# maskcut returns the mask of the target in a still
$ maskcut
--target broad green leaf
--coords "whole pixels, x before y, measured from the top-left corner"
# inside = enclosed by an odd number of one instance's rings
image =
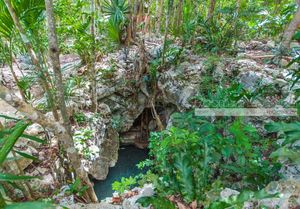
[[[8,174],[0,173],[0,182],[3,181],[21,181],[34,179],[39,178],[41,177],[29,176],[19,176],[11,174]]]
[[[290,160],[294,163],[300,163],[300,151],[295,151],[284,147],[282,148],[281,148],[273,152],[270,156],[272,158],[286,158]]]
[[[15,144],[20,137],[23,133],[29,124],[23,121],[19,121],[15,126],[12,133],[10,135],[5,138],[5,141],[1,149],[0,150],[0,166],[4,162],[7,156],[12,149]]]
[[[34,161],[39,161],[39,159],[37,157],[30,155],[26,153],[15,150],[16,153],[23,157],[30,159]]]
[[[37,201],[35,202],[29,202],[15,203],[8,205],[3,209],[52,209],[57,208],[54,205],[49,202],[45,202]]]
[[[0,114],[0,117],[3,118],[11,120],[15,120],[17,121],[21,120],[10,116]]]
[[[139,198],[136,202],[140,204],[144,207],[147,207],[151,205],[156,209],[176,209],[175,205],[169,200],[167,199],[166,198],[153,196],[154,197],[143,197]]]
[[[38,137],[25,134],[23,134],[20,136],[28,139],[39,143],[44,144],[46,143],[46,141],[39,138]]]

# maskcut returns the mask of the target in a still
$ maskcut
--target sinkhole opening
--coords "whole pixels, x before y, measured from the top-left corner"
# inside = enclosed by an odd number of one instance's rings
[[[155,116],[155,114],[152,108],[145,108],[141,114],[136,118],[131,127],[128,131],[120,133],[120,141],[121,145],[134,145],[140,149],[144,149],[148,147],[149,141],[148,141],[151,132],[159,130],[157,122]],[[174,108],[170,106],[165,107],[161,105],[158,104],[155,106],[155,110],[159,117],[164,127],[166,127],[168,121],[171,113],[174,111]]]
[[[151,108],[145,108],[141,114],[136,118],[131,127],[128,131],[119,133],[120,139],[120,147],[118,155],[118,160],[115,166],[110,168],[107,178],[105,180],[95,181],[95,185],[94,188],[99,200],[102,200],[108,197],[112,197],[113,192],[112,187],[113,182],[120,181],[123,177],[127,178],[131,176],[133,177],[148,170],[139,170],[136,165],[140,162],[146,160],[148,157],[148,150],[147,148],[149,143],[148,140],[150,136],[150,132],[156,131],[158,130],[158,126],[154,116],[153,109]],[[170,116],[177,108],[171,105],[165,106],[156,104],[155,109],[165,128]]]

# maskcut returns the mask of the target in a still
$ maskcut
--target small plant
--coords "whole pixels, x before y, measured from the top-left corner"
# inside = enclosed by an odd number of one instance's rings
[[[78,125],[82,125],[86,123],[87,121],[87,117],[83,114],[85,113],[79,112],[81,113],[74,113],[73,117],[74,119],[78,124]]]
[[[31,77],[25,76],[23,77],[19,80],[17,84],[18,86],[22,91],[24,95],[26,100],[29,101],[32,99],[32,95],[30,91],[31,89],[32,84],[33,86],[33,78]]]
[[[30,159],[36,161],[38,160],[37,157],[31,155],[20,151],[16,149],[15,145],[20,138],[22,137],[26,139],[34,141],[40,143],[45,143],[45,141],[37,137],[24,134],[24,132],[31,122],[27,120],[21,120],[6,116],[0,114],[0,117],[11,120],[15,122],[14,126],[10,128],[6,128],[0,125],[0,164],[1,168],[5,162],[9,163],[9,161],[17,159],[15,157],[11,158],[7,157],[11,152],[15,155]],[[23,190],[23,186],[21,187],[14,183],[16,182],[21,182],[25,184],[29,187],[27,181],[40,178],[41,177],[35,176],[17,175],[9,173],[6,173],[2,170],[0,173],[0,185],[2,188],[2,184],[10,184],[14,188],[20,190],[25,194],[28,193]],[[2,195],[1,190],[0,195],[0,207],[3,208],[30,208],[30,207],[37,208],[55,208],[52,204],[48,202],[38,201],[34,202],[18,203],[10,203],[8,207],[7,201]]]
[[[120,194],[122,194],[126,191],[124,190],[130,190],[132,186],[136,185],[137,181],[136,182],[136,178],[132,177],[126,178],[122,177],[121,180],[122,181],[117,181],[113,182],[112,187],[112,189]]]
[[[122,127],[123,121],[122,117],[119,115],[117,116],[113,116],[112,119],[112,123],[111,121],[112,125],[112,128],[116,129],[114,130],[120,131]]]
[[[116,70],[116,66],[115,63],[112,63],[111,67],[108,69],[102,69],[100,70],[101,74],[101,78],[107,80],[114,78]]]
[[[79,153],[81,153],[85,159],[93,160],[99,157],[99,147],[97,146],[93,143],[94,135],[94,130],[87,128],[82,128],[82,129],[75,131],[73,138],[76,149],[78,149]]]
[[[109,36],[110,36],[112,40],[117,41],[115,42],[120,43],[122,42],[121,37],[122,39],[122,32],[127,20],[126,14],[130,13],[129,12],[129,7],[126,1],[124,0],[105,0],[103,3],[103,13],[110,16],[109,23],[108,21]]]
[[[66,190],[66,194],[69,195],[74,194],[80,197],[83,195],[88,188],[88,186],[84,185],[85,186],[81,186],[81,182],[79,178],[75,178],[77,179],[73,182],[75,183],[70,184],[68,189]]]

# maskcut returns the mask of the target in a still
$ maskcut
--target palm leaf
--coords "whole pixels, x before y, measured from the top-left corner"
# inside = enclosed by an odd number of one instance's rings
[[[19,121],[15,126],[12,133],[8,136],[6,137],[3,145],[1,149],[0,150],[0,166],[4,162],[7,156],[12,149],[15,144],[17,141],[21,136],[29,124],[29,123],[23,121]]]
[[[46,202],[36,201],[34,202],[29,202],[15,203],[8,205],[3,209],[52,209],[57,208],[54,205],[49,202]]]
[[[39,161],[39,159],[38,158],[33,156],[26,153],[15,150],[14,150],[17,154],[23,157],[30,159],[34,161]]]
[[[6,182],[7,181],[12,181],[12,182],[16,181],[20,181],[29,180],[36,179],[36,178],[40,179],[42,177],[30,176],[19,176],[11,174],[0,173],[0,182],[2,181]]]

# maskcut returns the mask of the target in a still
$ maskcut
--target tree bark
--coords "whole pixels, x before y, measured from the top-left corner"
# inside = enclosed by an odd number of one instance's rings
[[[128,47],[133,40],[133,12],[134,4],[133,0],[130,0],[128,1],[129,5],[129,11],[130,9],[128,17],[129,21],[127,28],[127,35],[126,40],[125,42]]]
[[[89,179],[87,173],[82,166],[80,157],[78,155],[77,151],[74,146],[73,140],[64,126],[57,121],[52,120],[33,108],[32,106],[24,102],[15,95],[7,88],[0,84],[0,99],[2,99],[10,105],[15,108],[20,112],[26,117],[34,123],[38,123],[43,127],[54,133],[54,134],[58,139],[63,140],[62,144],[71,162],[72,166],[75,171],[76,176],[81,180],[82,185],[86,184],[89,188],[88,191],[89,197],[95,195],[92,184]],[[90,200],[94,202],[96,201],[96,196]]]
[[[97,83],[96,78],[97,75],[95,67],[96,58],[95,41],[95,0],[91,0],[91,24],[90,29],[92,40],[91,56],[90,71],[89,73],[91,77],[90,76],[91,84],[91,94],[92,106],[92,110],[93,112],[97,112],[97,96],[96,87]]]
[[[290,43],[294,35],[300,24],[300,0],[296,0],[298,7],[295,15],[294,16],[292,20],[284,32],[282,39],[282,44],[285,48],[289,48],[290,47]]]
[[[40,80],[42,86],[49,98],[48,102],[52,109],[53,115],[56,120],[59,120],[58,112],[57,111],[54,104],[54,99],[53,94],[52,94],[48,83],[45,79],[45,76],[41,67],[38,59],[34,51],[31,43],[26,34],[24,29],[21,24],[11,3],[10,0],[4,0],[6,6],[10,14],[17,29],[26,48],[31,58],[32,62],[35,66],[38,72],[41,73],[42,77]]]
[[[208,13],[207,17],[207,21],[210,22],[211,22],[212,18],[213,20],[214,9],[215,11],[216,0],[210,0],[210,4]]]
[[[177,12],[177,24],[176,22],[177,32],[178,34],[181,33],[182,29],[182,25],[183,11],[183,0],[179,0]]]
[[[58,137],[60,140],[64,139],[63,144],[66,151],[71,162],[73,168],[76,172],[75,173],[81,180],[83,184],[86,183],[89,187],[88,191],[88,195],[89,199],[93,202],[97,202],[98,201],[94,191],[91,183],[86,172],[81,168],[81,161],[79,156],[74,146],[70,122],[66,108],[64,93],[63,91],[59,91],[57,96],[59,101],[61,113],[63,120],[63,125],[62,129],[64,129],[63,136]],[[56,33],[55,21],[54,16],[53,8],[53,4],[52,0],[45,0],[47,21],[48,25],[49,54],[56,79],[56,89],[63,89],[63,84],[59,56],[59,51]]]
[[[237,3],[236,10],[238,14],[240,11],[241,4],[241,0],[237,0]]]
[[[169,28],[169,23],[171,11],[173,7],[173,1],[171,1],[173,0],[169,1],[168,9],[166,17],[164,36],[163,48],[162,53],[162,61],[161,66],[164,66],[165,62],[166,45],[166,44]]]
[[[157,29],[158,27],[158,30],[162,31],[162,23],[161,25],[162,19],[164,8],[164,0],[160,0],[160,10],[158,16],[158,21],[157,25],[158,23]]]
[[[155,8],[155,19],[154,17],[155,21],[154,25],[155,23],[155,33],[158,34],[159,32],[159,27],[158,23],[159,15],[159,0],[155,0],[156,7]]]

